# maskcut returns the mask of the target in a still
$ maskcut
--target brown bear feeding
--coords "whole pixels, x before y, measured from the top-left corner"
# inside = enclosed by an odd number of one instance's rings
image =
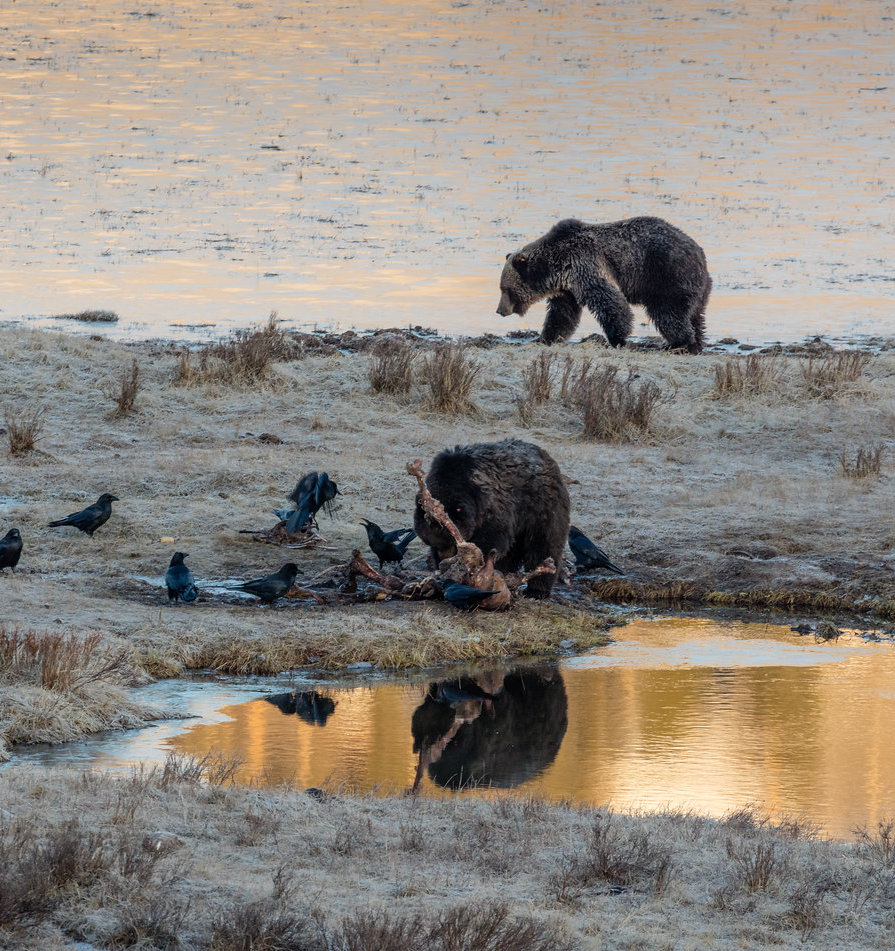
[[[503,572],[535,568],[550,556],[560,566],[570,524],[570,499],[557,463],[539,446],[517,440],[506,440],[501,442],[474,444],[443,451],[435,457],[425,480],[427,488],[443,506],[465,541],[474,543],[485,554],[496,551],[496,568]],[[445,530],[425,515],[418,500],[414,517],[414,527],[421,540],[430,545],[435,565],[456,552],[455,542]],[[531,578],[525,592],[530,597],[545,598],[549,595],[556,577],[554,572]]]
[[[584,305],[596,316],[612,347],[623,346],[631,332],[633,320],[631,304],[641,304],[670,347],[698,354],[703,348],[705,310],[712,284],[703,250],[693,239],[661,218],[637,217],[605,224],[587,224],[574,219],[560,221],[548,233],[508,256],[500,279],[501,299],[496,312],[502,316],[525,314],[532,304],[547,298],[547,314],[539,340],[548,345],[568,338],[577,328]]]

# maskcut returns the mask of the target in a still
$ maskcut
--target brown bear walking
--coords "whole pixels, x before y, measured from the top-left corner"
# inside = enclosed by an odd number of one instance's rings
[[[705,310],[712,284],[703,250],[693,239],[661,218],[637,217],[605,224],[587,224],[574,219],[560,221],[547,234],[507,256],[500,282],[501,298],[496,312],[504,317],[514,313],[524,315],[533,303],[547,298],[547,314],[539,340],[548,345],[568,338],[579,324],[582,307],[586,306],[600,323],[612,347],[623,346],[631,332],[633,319],[630,304],[642,304],[669,347],[699,353],[703,348]]]
[[[441,452],[434,459],[425,480],[430,493],[439,500],[465,540],[478,546],[485,556],[496,550],[495,566],[500,571],[532,570],[550,556],[558,568],[561,564],[570,522],[570,500],[560,469],[550,455],[535,444],[509,439],[501,442],[475,444]],[[430,546],[435,564],[454,554],[457,546],[444,529],[428,519],[418,503],[414,514],[414,527],[420,539]],[[526,595],[543,599],[549,596],[556,574],[543,574],[528,582]]]

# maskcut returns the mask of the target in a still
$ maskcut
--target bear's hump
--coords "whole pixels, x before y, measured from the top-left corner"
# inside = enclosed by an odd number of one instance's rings
[[[552,227],[546,236],[547,239],[554,240],[561,240],[579,233],[586,229],[587,225],[580,220],[571,218],[559,221]]]

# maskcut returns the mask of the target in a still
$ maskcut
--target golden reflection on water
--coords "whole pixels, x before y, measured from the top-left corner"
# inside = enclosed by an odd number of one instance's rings
[[[486,771],[492,781],[520,792],[630,809],[690,809],[716,816],[753,802],[777,816],[808,816],[833,835],[847,836],[856,827],[895,815],[895,747],[891,742],[891,724],[895,710],[895,647],[848,637],[836,643],[817,643],[770,625],[719,624],[704,620],[682,619],[634,623],[615,632],[620,641],[603,650],[562,663],[557,674],[546,667],[533,669],[516,695],[527,700],[508,711],[495,699],[491,710],[479,699],[463,699],[453,707],[466,723],[445,748],[443,767],[423,767],[420,788],[426,794],[443,793],[439,781],[457,776],[458,764]],[[428,685],[391,684],[324,691],[337,704],[324,725],[313,724],[262,699],[225,708],[229,721],[189,728],[168,743],[177,752],[200,756],[212,749],[241,759],[240,779],[295,783],[299,787],[346,784],[354,789],[410,790],[421,761],[413,743]]]
[[[680,2],[532,3],[368,3],[339,5],[317,2],[191,0],[144,9],[124,0],[19,1],[5,5],[0,33],[0,243],[0,318],[49,315],[93,307],[116,310],[123,320],[107,333],[146,336],[186,321],[245,326],[275,310],[290,323],[368,327],[422,323],[456,333],[539,325],[542,309],[522,321],[495,321],[496,285],[504,254],[570,214],[593,221],[656,213],[682,226],[705,245],[716,285],[707,320],[711,335],[792,339],[811,332],[879,332],[890,328],[893,298],[889,261],[895,256],[891,130],[895,91],[891,10],[873,0],[845,4]]]

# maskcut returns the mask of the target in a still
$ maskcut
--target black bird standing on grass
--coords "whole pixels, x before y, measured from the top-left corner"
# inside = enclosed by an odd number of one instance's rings
[[[296,510],[287,518],[286,530],[293,535],[303,530],[321,508],[332,516],[331,502],[339,492],[336,484],[330,480],[328,473],[312,471],[301,478],[289,498],[296,503]]]
[[[444,593],[445,600],[457,608],[463,610],[473,610],[479,603],[497,592],[493,590],[483,590],[456,582],[445,586]]]
[[[95,531],[103,525],[110,517],[112,510],[111,502],[120,500],[116,496],[104,492],[95,503],[78,512],[61,519],[49,523],[47,527],[73,526],[92,537]]]
[[[377,524],[366,519],[362,519],[361,524],[365,527],[371,551],[378,557],[380,571],[385,563],[401,563],[411,541],[416,537],[416,533],[411,529],[399,529],[385,533]]]
[[[179,599],[184,602],[192,602],[198,598],[198,592],[190,569],[184,564],[184,560],[189,554],[181,552],[175,552],[165,575],[165,580],[169,601]]]
[[[11,568],[14,572],[15,567],[18,563],[22,552],[23,544],[20,533],[18,529],[13,528],[9,530],[5,536],[0,541],[0,570],[7,567]]]
[[[262,603],[270,604],[277,599],[283,596],[290,590],[299,571],[297,565],[293,563],[287,563],[278,571],[262,578],[247,581],[238,585],[233,586],[235,590],[242,590],[259,598]]]
[[[569,546],[575,558],[576,566],[583,570],[596,570],[613,572],[622,575],[626,573],[611,562],[605,552],[597,546],[575,526],[570,526],[569,533]]]

